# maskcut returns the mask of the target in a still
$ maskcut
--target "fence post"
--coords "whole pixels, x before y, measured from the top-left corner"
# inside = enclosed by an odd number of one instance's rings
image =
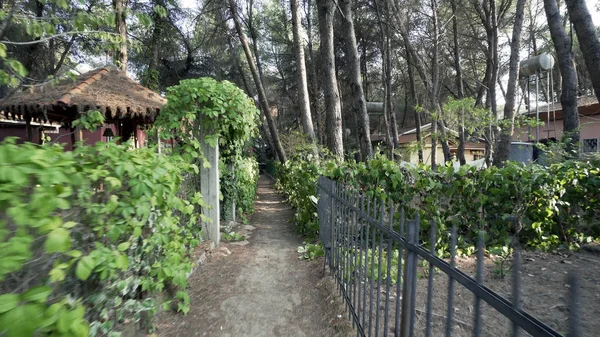
[[[401,330],[401,337],[412,337],[414,328],[415,304],[415,298],[417,275],[417,255],[411,248],[407,246],[407,250],[404,277],[402,307]],[[409,244],[414,244],[417,240],[418,233],[417,231],[419,218],[418,215],[416,221],[408,221],[408,232],[406,238]],[[403,258],[400,255],[399,258]]]
[[[226,220],[232,221],[234,224],[236,220],[236,206],[235,197],[232,196],[232,200],[230,200],[229,209],[227,212],[228,214],[228,219]],[[228,167],[229,171],[232,172],[234,181],[236,180],[235,170],[233,162],[229,162]]]

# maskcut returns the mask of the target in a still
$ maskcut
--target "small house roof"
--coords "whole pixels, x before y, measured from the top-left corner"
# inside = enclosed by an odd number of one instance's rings
[[[594,96],[582,96],[577,98],[578,114],[585,116],[592,116],[600,113],[600,106],[596,97]],[[563,110],[561,102],[551,102],[553,103],[540,105],[538,107],[539,118],[544,121],[555,118],[558,119],[563,119]],[[520,113],[532,117],[536,116],[534,103],[533,101],[530,113],[527,108],[521,110]],[[552,115],[548,119],[548,112]]]
[[[398,139],[398,143],[401,147],[417,141],[416,128],[410,128],[400,133]],[[472,150],[481,150],[485,149],[485,145],[481,139],[474,138],[465,142],[465,149]],[[427,139],[431,136],[431,130],[432,124],[428,123],[420,127],[422,140]],[[447,127],[445,127],[446,132],[451,136],[449,140],[451,145],[458,144],[456,140],[459,136],[458,132]],[[370,139],[374,142],[384,141],[385,137],[382,135],[372,135]]]
[[[87,72],[78,76],[74,79],[68,78],[56,82],[52,82],[18,91],[0,101],[0,110],[6,119],[21,120],[29,115],[33,120],[67,122],[76,119],[78,114],[90,110],[98,110],[105,114],[107,120],[124,119],[130,119],[153,120],[160,109],[167,101],[159,95],[128,77],[126,73],[113,66],[108,66]]]

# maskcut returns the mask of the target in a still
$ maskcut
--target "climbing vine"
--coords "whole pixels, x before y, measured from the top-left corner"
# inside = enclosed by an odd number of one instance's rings
[[[221,190],[225,205],[222,209],[226,211],[230,203],[235,202],[239,212],[243,214],[251,211],[256,192],[256,185],[258,177],[257,162],[249,148],[249,142],[253,136],[257,136],[257,125],[259,113],[252,99],[230,81],[220,81],[210,78],[182,80],[179,85],[169,88],[167,94],[168,102],[155,122],[155,127],[160,133],[161,137],[178,140],[174,151],[182,154],[189,160],[195,161],[199,165],[204,165],[200,142],[203,137],[210,146],[219,146],[221,161]],[[205,129],[205,134],[200,133]]]

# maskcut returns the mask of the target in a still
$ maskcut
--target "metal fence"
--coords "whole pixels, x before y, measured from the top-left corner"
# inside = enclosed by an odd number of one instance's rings
[[[536,337],[563,336],[520,308],[520,252],[515,248],[512,269],[512,292],[510,301],[483,285],[484,243],[481,235],[478,243],[475,278],[471,277],[455,267],[457,235],[456,227],[449,233],[451,242],[449,263],[435,254],[436,224],[432,221],[428,222],[430,247],[426,248],[420,244],[421,222],[419,218],[407,221],[402,207],[366,197],[364,193],[321,176],[318,182],[318,214],[320,222],[320,239],[325,246],[326,260],[348,309],[349,317],[356,327],[358,336],[399,336],[403,337],[424,336],[453,336],[456,325],[465,324],[454,319],[455,286],[461,286],[473,295],[472,316],[467,335],[474,336],[491,335],[482,330],[485,323],[482,311],[484,306],[505,317],[510,323],[506,333],[497,332],[493,335],[530,335]],[[578,308],[578,278],[573,273],[568,276],[569,290],[569,337],[581,337]],[[447,275],[447,282],[442,289],[434,287],[434,276],[436,275]],[[426,292],[420,292],[419,302],[416,295],[419,278],[426,283]],[[433,311],[435,293],[436,303],[438,314]],[[419,324],[414,323],[417,312],[419,313]],[[441,307],[439,294],[443,294]]]

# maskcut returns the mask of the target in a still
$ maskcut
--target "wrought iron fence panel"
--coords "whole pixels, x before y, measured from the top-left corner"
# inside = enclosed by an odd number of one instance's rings
[[[437,256],[435,248],[437,223],[429,219],[429,248],[422,247],[419,240],[421,220],[417,214],[416,219],[406,220],[403,205],[395,205],[370,196],[364,192],[320,176],[318,183],[318,213],[320,224],[320,239],[324,245],[326,256],[325,261],[337,282],[339,291],[346,304],[349,318],[356,328],[358,336],[376,336],[412,337],[416,335],[415,318],[417,305],[425,307],[425,328],[418,335],[433,336],[433,293],[447,292],[444,331],[445,336],[452,336],[455,324],[454,311],[455,286],[461,286],[474,296],[472,335],[476,337],[483,335],[482,301],[512,322],[512,336],[518,336],[523,332],[535,337],[562,337],[560,334],[522,309],[519,304],[520,276],[520,253],[517,246],[513,257],[512,288],[512,302],[483,285],[484,240],[481,234],[477,243],[476,268],[474,279],[455,267],[457,236],[456,225],[451,230],[450,258],[448,262]],[[568,278],[569,290],[569,337],[580,337],[578,277],[571,273]],[[419,260],[427,265],[426,303],[416,303]],[[447,289],[434,289],[434,274],[437,269],[449,277]]]

